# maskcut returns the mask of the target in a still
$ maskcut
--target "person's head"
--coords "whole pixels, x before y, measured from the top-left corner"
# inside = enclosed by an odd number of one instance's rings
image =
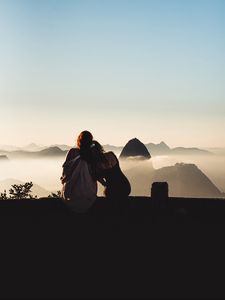
[[[77,147],[79,148],[80,152],[80,157],[87,161],[90,162],[91,158],[91,147],[93,139],[93,138],[92,134],[88,131],[85,130],[80,133],[77,139]]]
[[[100,153],[104,153],[105,151],[103,147],[98,141],[94,140],[93,141],[93,151],[95,148],[96,151]]]
[[[98,141],[94,140],[93,141],[93,142],[91,146],[91,159],[93,164],[96,165],[103,163],[105,163],[107,162],[105,157],[104,152],[105,152],[103,147]]]
[[[86,148],[90,148],[91,144],[92,144],[93,138],[92,134],[88,131],[84,130],[86,131],[82,131],[79,135],[77,139],[77,146],[79,149]]]
[[[100,173],[99,173],[102,167],[103,167],[108,163],[106,158],[104,154],[104,149],[100,143],[95,140],[94,139],[92,145],[91,143],[90,152],[90,161],[92,169],[93,178],[98,179],[100,175]]]

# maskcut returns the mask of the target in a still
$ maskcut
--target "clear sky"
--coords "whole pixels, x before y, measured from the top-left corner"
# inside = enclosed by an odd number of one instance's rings
[[[93,132],[95,138],[104,144],[122,145],[133,137],[138,137],[144,142],[159,142],[163,140],[171,146],[225,146],[225,0],[101,0],[73,0],[0,0],[0,106],[1,110],[0,144],[12,144],[22,145],[32,142],[45,144],[60,143],[72,144],[76,135],[82,130],[87,129]]]

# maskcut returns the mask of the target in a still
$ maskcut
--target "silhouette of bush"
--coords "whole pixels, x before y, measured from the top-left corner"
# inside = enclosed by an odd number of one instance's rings
[[[52,192],[49,196],[48,194],[48,198],[61,198],[62,196],[61,195],[61,191],[57,191],[56,193]]]
[[[7,194],[5,189],[4,192],[0,194],[0,200],[7,200],[8,199]]]
[[[12,185],[12,189],[11,187],[9,191],[10,197],[10,199],[18,199],[37,198],[37,196],[33,196],[31,193],[31,188],[33,187],[33,183],[31,182],[27,182],[23,184],[16,184]]]

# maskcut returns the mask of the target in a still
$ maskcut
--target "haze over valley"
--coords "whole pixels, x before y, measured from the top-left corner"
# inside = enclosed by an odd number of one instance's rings
[[[179,147],[175,148],[171,148],[163,142],[157,144],[149,143],[145,145],[151,155],[151,159],[145,160],[131,159],[125,160],[120,158],[121,167],[124,172],[130,181],[132,186],[132,195],[150,195],[150,188],[153,181],[168,181],[170,188],[170,196],[201,197],[222,197],[225,190],[225,149],[221,148],[209,149],[187,148]],[[66,153],[72,147],[68,145],[53,145],[49,147],[42,145],[37,145],[33,143],[24,147],[1,145],[0,150],[0,169],[4,171],[0,173],[0,192],[9,189],[10,185],[15,183],[32,181],[34,183],[33,194],[39,197],[48,196],[51,192],[55,192],[61,189],[60,177],[62,170],[62,165],[65,159]],[[123,148],[122,146],[104,145],[105,150],[113,152],[119,157]],[[103,189],[99,183],[99,190],[98,194],[102,195]]]

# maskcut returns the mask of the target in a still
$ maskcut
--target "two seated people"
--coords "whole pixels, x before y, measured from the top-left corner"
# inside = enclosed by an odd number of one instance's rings
[[[120,167],[119,162],[116,156],[113,152],[105,152],[102,146],[97,141],[93,140],[92,134],[88,131],[82,131],[77,139],[77,148],[71,148],[67,154],[66,159],[63,165],[63,173],[61,179],[63,185],[62,196],[66,204],[75,212],[85,212],[92,207],[95,202],[97,194],[97,181],[101,183],[104,187],[104,195],[109,198],[114,202],[122,198],[126,199],[131,191],[131,187],[129,181],[123,173]]]

